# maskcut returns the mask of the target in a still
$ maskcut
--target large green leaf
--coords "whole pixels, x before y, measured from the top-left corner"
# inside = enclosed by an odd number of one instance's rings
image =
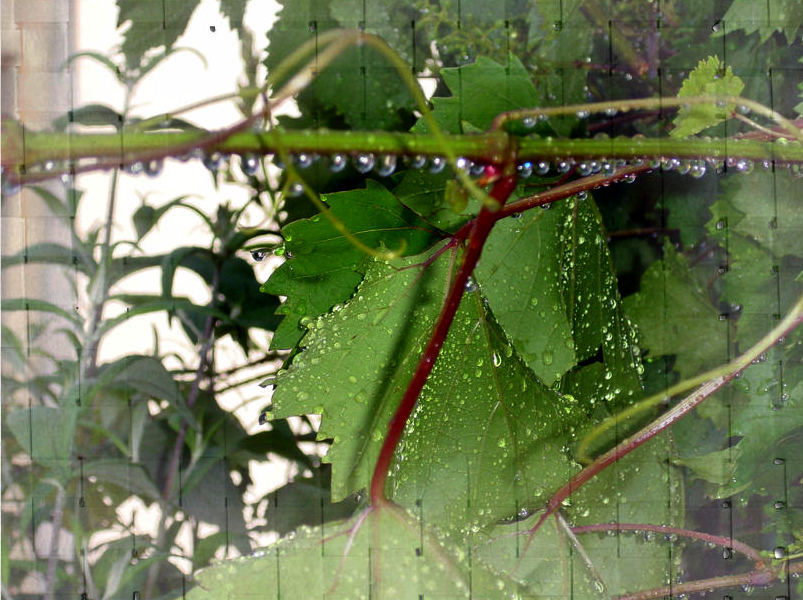
[[[188,600],[221,600],[235,598],[326,598],[347,600],[372,598],[413,600],[423,598],[504,598],[517,597],[518,586],[471,560],[470,554],[436,539],[423,529],[419,522],[397,507],[384,506],[358,516],[347,522],[337,522],[313,528],[301,528],[296,534],[252,555],[203,569],[195,576],[200,584],[187,595]]]
[[[323,215],[319,214],[310,218],[296,221],[283,228],[287,261],[275,271],[262,287],[262,291],[288,297],[278,312],[285,315],[272,341],[272,348],[292,348],[304,334],[300,324],[324,313],[336,304],[348,299],[361,279],[368,257]],[[368,247],[399,251],[406,255],[420,253],[440,237],[439,232],[412,211],[404,206],[384,187],[369,180],[366,188],[325,195],[321,198],[328,203],[333,217],[341,222],[350,233]]]
[[[423,504],[428,515],[444,529],[458,529],[512,515],[524,502],[538,502],[576,468],[565,453],[572,424],[586,420],[585,412],[570,398],[562,398],[539,382],[514,352],[476,289],[466,293],[443,349],[404,434],[392,474],[392,496],[404,505]],[[426,256],[390,263],[372,261],[354,298],[341,309],[313,321],[305,341],[305,348],[278,377],[273,400],[278,417],[313,412],[324,415],[318,435],[335,439],[326,459],[333,464],[332,489],[336,500],[367,486],[387,427],[419,359],[441,305],[451,271],[449,256],[442,256],[426,269],[415,265]]]
[[[545,384],[550,385],[577,363],[572,335],[572,329],[560,279],[565,211],[561,210],[530,211],[516,219],[505,219],[496,225],[487,242],[480,262],[475,272],[477,280],[495,316],[520,355]]]

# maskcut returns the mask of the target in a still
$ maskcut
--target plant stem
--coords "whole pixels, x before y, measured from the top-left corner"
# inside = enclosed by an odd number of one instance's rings
[[[56,581],[56,567],[59,556],[59,541],[65,501],[65,493],[62,486],[58,485],[53,509],[51,517],[52,528],[45,580],[45,600],[54,600]]]
[[[621,531],[649,531],[662,534],[673,534],[678,536],[687,537],[738,551],[757,563],[764,561],[757,550],[747,544],[731,538],[674,527],[661,525],[623,523],[603,523],[571,527],[572,531],[577,534],[596,532]]]
[[[230,134],[224,132],[124,132],[120,134],[72,134],[25,132],[24,155],[22,151],[22,133],[3,123],[2,159],[6,177],[10,182],[31,183],[54,178],[63,173],[80,173],[182,155],[200,147],[225,154],[266,154],[279,152],[328,154],[365,152],[379,154],[440,156],[445,151],[480,162],[495,163],[508,151],[510,140],[503,131],[492,131],[481,134],[441,135],[365,131],[273,130],[265,132],[241,131]],[[650,138],[572,139],[530,136],[517,139],[519,160],[603,159],[627,159],[673,157],[681,159],[724,158],[803,163],[803,147],[796,143],[740,138]],[[53,170],[36,170],[35,166],[49,160],[57,162]],[[18,167],[25,164],[26,174],[19,174]]]
[[[757,569],[747,573],[710,578],[658,588],[616,596],[613,600],[647,600],[655,598],[674,597],[678,595],[737,586],[765,586],[770,584],[776,575],[768,569]]]
[[[370,500],[373,505],[379,505],[386,502],[386,483],[392,459],[408,419],[433,368],[463,296],[466,283],[478,261],[485,242],[493,226],[500,217],[500,211],[495,212],[484,206],[475,221],[467,241],[467,246],[463,259],[420,360],[397,409],[391,420],[376,463],[370,487]],[[491,197],[502,206],[516,187],[515,165],[507,164],[506,168],[508,172],[496,181],[490,193]]]
[[[102,314],[108,297],[109,287],[109,274],[112,258],[111,238],[116,202],[119,171],[116,167],[112,173],[107,210],[101,246],[101,254],[91,296],[92,304],[90,316],[86,332],[87,347],[82,362],[82,382],[87,377],[94,376],[97,366],[97,357],[100,338],[99,326],[102,320]]]
[[[529,547],[535,533],[550,514],[559,509],[562,502],[583,485],[607,467],[616,462],[683,417],[744,370],[757,358],[803,322],[803,297],[802,295],[787,316],[770,332],[750,349],[730,363],[714,371],[711,378],[665,413],[634,434],[630,436],[613,448],[599,457],[574,476],[556,492],[547,502],[544,513],[529,531],[530,537],[525,548]]]

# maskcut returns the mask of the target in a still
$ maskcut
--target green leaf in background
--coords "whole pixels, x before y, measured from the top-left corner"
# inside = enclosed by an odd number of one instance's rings
[[[230,28],[237,33],[243,26],[243,20],[248,0],[220,0],[220,9],[222,14],[226,17],[229,22]]]
[[[466,129],[464,122],[476,129],[485,130],[500,112],[526,107],[534,107],[538,105],[538,96],[527,71],[517,57],[510,55],[508,65],[501,65],[482,55],[473,63],[462,67],[443,69],[442,75],[452,94],[449,98],[437,97],[432,99],[435,120],[445,132],[460,133]],[[429,128],[421,118],[412,130],[418,132],[426,132]]]
[[[639,292],[624,299],[624,308],[637,327],[641,343],[649,352],[651,357],[676,355],[675,368],[683,378],[688,378],[727,360],[727,335],[725,322],[719,321],[719,313],[712,304],[701,284],[690,270],[686,258],[675,251],[669,243],[664,245],[664,258],[650,266],[642,278]]]
[[[442,598],[459,599],[512,597],[517,591],[517,586],[470,559],[464,550],[435,539],[411,516],[395,506],[383,506],[344,522],[336,522],[313,528],[301,527],[296,534],[252,555],[203,569],[195,576],[200,584],[187,595],[187,600],[223,600],[229,598],[330,598],[334,599],[381,598],[391,599]]]
[[[44,406],[36,406],[7,413],[4,417],[4,424],[11,432],[30,458],[36,462],[52,469],[62,475],[68,475],[72,472],[71,463],[77,412],[77,405],[69,399],[63,408]]]
[[[374,49],[366,47],[348,49],[321,72],[297,98],[301,112],[330,127],[361,129],[403,130],[409,127],[415,105],[412,95],[393,66]],[[370,3],[367,7],[364,3],[351,0],[283,0],[278,19],[269,32],[268,56],[265,62],[271,75],[284,59],[306,41],[328,30],[339,27],[355,29],[362,23],[369,33],[378,28],[380,33],[399,31],[398,21],[393,22],[391,14],[384,3]],[[398,40],[404,44],[396,49],[404,52],[408,47],[408,38],[404,39],[402,34]],[[388,40],[393,46],[397,43],[392,36]],[[371,14],[366,19],[366,7]]]
[[[720,37],[736,30],[741,30],[748,35],[758,31],[762,44],[776,32],[782,32],[786,37],[788,43],[792,44],[796,33],[803,22],[803,5],[797,0],[773,0],[771,6],[752,0],[734,0],[723,17],[724,26],[712,34],[712,37]]]
[[[678,97],[710,96],[725,95],[738,96],[744,88],[744,84],[740,78],[734,75],[730,66],[725,67],[716,56],[709,56],[707,60],[701,60],[683,83],[678,93]],[[674,120],[674,128],[669,133],[674,137],[685,137],[698,133],[727,119],[735,108],[732,104],[721,107],[704,104],[698,104],[687,107],[681,107]]]
[[[803,212],[800,207],[801,181],[785,169],[776,170],[759,170],[748,177],[732,177],[723,182],[723,191],[722,195],[737,214],[727,221],[730,229],[754,240],[778,257],[788,254],[799,254],[801,242],[800,237],[803,230]],[[727,215],[717,215],[718,219]]]
[[[192,14],[199,3],[199,0],[116,0],[119,9],[117,25],[121,28],[130,23],[124,34],[122,49],[129,69],[137,68],[148,50],[164,46],[168,51],[186,28]]]
[[[451,330],[401,442],[391,479],[392,497],[408,507],[418,502],[441,529],[454,531],[476,523],[483,524],[514,514],[524,502],[542,502],[545,495],[577,468],[565,453],[572,424],[586,421],[586,415],[572,398],[563,398],[542,385],[523,364],[487,310],[477,289],[466,293]],[[273,399],[276,416],[310,413],[323,414],[319,435],[335,439],[325,459],[333,465],[332,492],[335,501],[367,486],[387,427],[417,363],[446,292],[450,271],[450,257],[442,256],[426,269],[414,268],[426,255],[392,263],[372,262],[354,298],[341,309],[320,318],[311,325],[303,350],[278,377]]]
[[[293,222],[283,228],[287,261],[278,268],[261,288],[264,293],[288,296],[279,311],[286,316],[277,329],[272,342],[272,348],[293,348],[304,334],[300,320],[310,320],[326,312],[336,304],[348,299],[361,279],[368,258],[361,249],[355,246],[323,214]],[[321,199],[328,203],[332,215],[366,246],[401,252],[405,255],[417,254],[431,245],[441,234],[412,211],[401,204],[392,193],[378,183],[368,180],[366,188],[325,195]]]

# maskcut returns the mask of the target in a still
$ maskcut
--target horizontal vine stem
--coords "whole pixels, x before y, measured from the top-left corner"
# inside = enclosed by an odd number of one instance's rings
[[[436,156],[444,154],[444,141],[455,155],[482,162],[500,163],[506,155],[513,140],[506,132],[500,131],[473,134],[436,136],[428,134],[370,131],[303,130],[238,131],[210,145],[211,132],[145,132],[124,130],[118,133],[50,133],[25,131],[14,121],[5,121],[2,127],[2,160],[5,176],[12,181],[29,182],[45,180],[65,173],[112,168],[135,163],[186,154],[188,149],[203,146],[205,152],[219,152],[225,154],[268,154],[282,151],[292,153],[303,152],[320,154],[359,153]],[[803,146],[796,140],[761,141],[750,139],[715,138],[645,138],[573,139],[529,136],[516,139],[518,160],[601,159],[657,159],[664,157],[683,159],[739,159],[803,164]]]

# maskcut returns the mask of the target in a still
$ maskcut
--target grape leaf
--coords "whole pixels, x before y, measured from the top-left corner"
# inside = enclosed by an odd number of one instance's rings
[[[412,95],[398,73],[386,59],[371,47],[353,47],[348,49],[318,74],[308,87],[298,95],[297,102],[302,113],[341,127],[343,123],[355,129],[405,130],[412,121],[412,111],[415,105]],[[340,26],[353,29],[361,22],[365,23],[364,3],[343,3],[326,0],[284,0],[277,21],[268,33],[269,43],[266,64],[270,73],[301,44],[323,32]],[[381,24],[380,33],[398,28],[398,24],[391,22],[389,12],[372,10],[368,31]],[[332,118],[333,112],[340,120]]]
[[[510,54],[508,66],[501,65],[486,57],[480,55],[474,63],[462,67],[442,69],[442,75],[453,96],[432,98],[435,120],[444,131],[451,133],[462,133],[465,128],[464,123],[481,130],[487,129],[495,117],[501,112],[526,107],[535,107],[538,103],[538,96],[527,71],[516,56]],[[429,128],[424,120],[420,119],[413,128],[413,132],[427,132]],[[471,89],[470,93],[463,92]]]
[[[403,436],[392,473],[392,496],[404,505],[422,504],[428,516],[445,530],[466,527],[467,523],[485,523],[514,513],[522,503],[543,501],[543,496],[575,469],[565,452],[572,424],[588,419],[579,405],[570,398],[564,399],[542,385],[522,363],[487,310],[477,289],[466,293],[443,349]],[[295,357],[287,369],[279,373],[273,399],[276,416],[312,413],[322,414],[319,436],[334,438],[326,460],[333,464],[332,495],[336,501],[368,485],[389,421],[415,368],[441,305],[450,275],[450,258],[442,256],[426,269],[412,268],[417,257],[392,263],[372,262],[354,298],[340,310],[318,318],[305,339],[306,349]]]
[[[300,327],[301,321],[317,317],[351,296],[364,271],[367,256],[341,233],[324,215],[319,214],[307,219],[294,221],[283,228],[287,261],[278,268],[261,288],[265,292],[288,297],[278,311],[285,316],[277,329],[272,342],[272,348],[292,348],[305,333]],[[380,184],[369,180],[366,188],[325,195],[321,199],[329,204],[332,215],[346,227],[348,231],[369,247],[377,248],[384,243],[389,250],[398,250],[405,254],[418,254],[441,236],[435,229],[402,204]]]
[[[673,476],[665,462],[668,451],[665,436],[639,448],[602,472],[572,495],[565,510],[566,522],[576,526],[605,524],[610,526],[609,535],[577,534],[577,540],[594,569],[582,558],[581,550],[570,540],[567,530],[554,518],[549,518],[535,534],[531,542],[528,532],[541,516],[539,512],[520,522],[498,525],[484,534],[485,542],[480,544],[476,553],[479,559],[527,587],[530,593],[543,597],[608,598],[665,585],[665,579],[677,571],[678,550],[669,551],[668,545],[656,542],[659,536],[648,534],[616,531],[616,524],[658,524],[683,526],[683,489],[679,479]],[[574,586],[569,594],[567,587],[570,582]]]
[[[803,229],[803,213],[800,209],[799,202],[801,187],[800,180],[786,170],[753,172],[750,177],[734,177],[724,181],[722,198],[726,199],[731,209],[728,224],[730,229],[756,241],[778,257],[788,254],[798,254],[800,247],[800,236]],[[717,218],[723,218],[724,214],[718,214]]]
[[[127,66],[131,69],[138,67],[148,49],[164,46],[168,51],[186,28],[192,14],[199,3],[199,0],[116,0],[119,10],[117,26],[121,28],[129,21],[131,26],[125,31],[122,49],[126,59]]]
[[[386,598],[501,598],[518,597],[519,587],[480,564],[474,563],[465,551],[435,539],[422,528],[420,523],[398,507],[384,506],[363,513],[346,522],[336,522],[313,528],[301,527],[296,534],[254,554],[203,569],[195,575],[200,585],[189,592],[187,600],[222,600],[232,598],[325,598],[329,599]]]
[[[722,65],[717,56],[709,56],[707,60],[701,60],[695,68],[684,81],[677,96],[682,97],[727,95],[738,96],[742,91],[745,85],[740,78],[733,74],[731,67]],[[681,107],[674,120],[674,127],[669,134],[674,137],[685,137],[698,133],[727,119],[735,108],[733,105],[715,106],[708,104],[698,104],[687,107]]]
[[[588,361],[590,369],[579,369],[564,382],[563,391],[582,396],[589,404],[603,399],[610,401],[620,394],[626,397],[640,390],[638,356],[633,354],[635,343],[632,328],[622,312],[601,222],[592,200],[572,199],[556,205],[550,211],[530,211],[518,218],[505,220],[497,224],[486,245],[476,275],[492,310],[519,354],[546,384],[550,385],[581,361]]]
[[[640,340],[652,357],[676,355],[675,369],[686,379],[728,359],[725,324],[718,320],[719,313],[711,303],[703,287],[690,272],[688,263],[683,255],[677,253],[670,244],[666,244],[664,258],[650,266],[643,276],[639,292],[624,299],[625,310],[638,328]],[[692,337],[690,331],[696,332]]]
[[[771,5],[751,0],[734,0],[723,18],[725,26],[713,33],[711,37],[719,37],[735,30],[743,30],[748,36],[758,30],[762,44],[776,32],[784,32],[789,44],[793,43],[797,30],[803,22],[803,5],[797,0],[775,0]]]
[[[220,11],[227,19],[232,30],[236,32],[243,27],[243,20],[246,8],[247,0],[220,0]]]
[[[560,210],[529,211],[516,219],[505,219],[496,225],[485,246],[475,276],[497,319],[519,354],[546,385],[550,385],[577,363],[566,303],[558,276],[561,271],[562,243],[562,226],[566,216],[562,205]]]

